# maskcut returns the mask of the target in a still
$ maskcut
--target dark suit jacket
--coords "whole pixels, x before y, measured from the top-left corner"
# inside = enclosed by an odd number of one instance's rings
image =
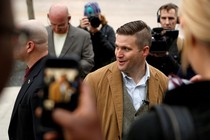
[[[38,106],[39,102],[39,97],[38,99],[37,93],[42,87],[43,71],[42,73],[44,63],[46,58],[47,57],[44,57],[35,64],[32,68],[28,76],[28,77],[23,84],[16,99],[11,118],[8,131],[10,140],[35,140],[36,138],[36,128],[38,128],[34,125],[37,124],[36,119],[34,113],[34,109]]]
[[[73,55],[77,55],[78,58],[79,56],[82,73],[84,75],[85,75],[90,72],[94,65],[94,54],[91,40],[90,35],[87,31],[84,30],[73,26],[69,24],[69,28],[65,42],[63,48],[59,57],[61,58],[66,57]],[[48,35],[48,45],[49,55],[54,57],[56,56],[54,43],[53,36],[53,32],[51,27],[49,26],[47,27]]]

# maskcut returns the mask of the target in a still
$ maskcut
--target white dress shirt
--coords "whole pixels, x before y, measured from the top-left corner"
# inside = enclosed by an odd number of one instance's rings
[[[136,84],[132,78],[128,76],[124,73],[122,72],[123,77],[123,81],[128,93],[130,96],[132,100],[133,105],[136,111],[139,109],[143,102],[143,100],[146,100],[147,98],[147,80],[149,79],[150,75],[148,64],[146,64],[146,72],[145,74],[140,81]]]
[[[66,39],[67,33],[63,34],[60,34],[54,33],[54,43],[56,56],[59,57],[61,53],[64,43]]]

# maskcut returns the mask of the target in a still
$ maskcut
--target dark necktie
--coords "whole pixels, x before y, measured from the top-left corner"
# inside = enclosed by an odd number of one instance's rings
[[[25,82],[28,77],[28,76],[30,72],[30,70],[28,66],[25,70],[24,81]]]

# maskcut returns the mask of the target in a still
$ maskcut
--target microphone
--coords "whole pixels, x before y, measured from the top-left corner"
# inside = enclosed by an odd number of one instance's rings
[[[147,100],[142,100],[142,101],[144,104],[149,105],[150,102]]]

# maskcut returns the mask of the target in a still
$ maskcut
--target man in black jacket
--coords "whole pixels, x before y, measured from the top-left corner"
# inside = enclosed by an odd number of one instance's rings
[[[20,60],[27,64],[26,73],[25,72],[24,82],[18,94],[13,110],[10,122],[8,131],[10,140],[36,140],[36,124],[37,124],[34,113],[35,108],[39,105],[39,99],[37,95],[38,92],[42,87],[43,71],[42,73],[44,63],[47,55],[48,55],[48,37],[47,32],[45,26],[41,24],[35,20],[28,20],[18,25],[18,30],[26,32],[27,36],[25,36],[18,46],[15,47],[15,51],[14,55],[15,59]]]

